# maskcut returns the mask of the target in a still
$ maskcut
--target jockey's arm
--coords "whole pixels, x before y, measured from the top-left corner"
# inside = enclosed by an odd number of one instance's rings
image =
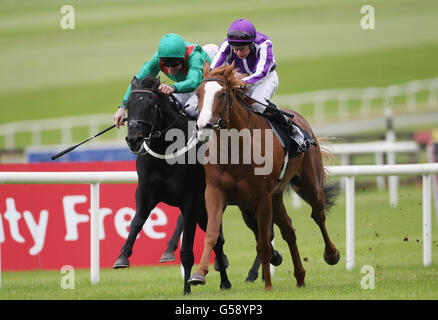
[[[204,58],[200,55],[195,55],[189,59],[188,64],[188,70],[187,75],[185,80],[174,83],[173,86],[175,88],[175,92],[178,93],[192,92],[196,90],[202,81],[203,73],[202,69],[204,64]]]
[[[145,76],[150,74],[151,75],[155,77],[157,76],[160,70],[159,59],[156,52],[150,61],[146,61],[143,65],[141,69],[139,71],[136,76],[138,80],[142,80]],[[126,106],[126,101],[127,103],[131,90],[131,85],[129,85],[125,93],[124,97],[120,106]]]
[[[143,79],[146,75],[150,74],[156,77],[160,69],[159,65],[159,61],[155,54],[150,61],[146,61],[136,76],[139,80]],[[126,104],[128,100],[129,96],[131,92],[131,83],[127,89],[121,103],[118,108],[114,116],[114,122],[118,128],[124,125],[123,121],[125,117],[126,111]],[[157,59],[158,61],[158,71],[157,68]]]

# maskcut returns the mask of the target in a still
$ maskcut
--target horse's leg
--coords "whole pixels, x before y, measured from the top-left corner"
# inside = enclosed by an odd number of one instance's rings
[[[134,217],[132,221],[131,221],[129,234],[127,239],[121,250],[121,253],[114,265],[113,268],[124,268],[129,267],[129,258],[132,253],[132,249],[137,236],[149,216],[152,209],[156,206],[157,202],[154,198],[149,195],[152,193],[144,191],[139,184],[136,190],[135,196],[136,202],[136,212]]]
[[[332,242],[329,236],[326,228],[325,221],[326,217],[324,209],[325,204],[325,200],[319,200],[322,198],[317,198],[319,199],[312,207],[312,212],[311,216],[320,228],[324,240],[325,246],[324,255],[323,257],[327,264],[332,265],[337,264],[340,258],[340,253]]]
[[[296,279],[298,288],[299,287],[305,286],[304,278],[305,276],[305,270],[302,265],[298,249],[296,242],[296,235],[292,225],[292,219],[288,216],[283,200],[283,193],[280,193],[273,196],[273,215],[274,221],[280,229],[283,239],[287,242],[290,251],[294,266],[294,275]]]
[[[258,237],[258,233],[257,220],[254,214],[242,208],[240,208],[243,219],[248,228],[253,232],[255,236],[255,240],[257,241]],[[248,275],[245,281],[251,281],[251,282],[255,281],[258,277],[258,272],[260,265],[260,261],[257,255],[256,256],[253,263],[253,264],[248,273]]]
[[[325,214],[325,209],[326,201],[324,193],[323,176],[323,171],[322,164],[318,165],[314,163],[311,158],[307,153],[303,159],[302,166],[303,168],[298,188],[299,195],[311,206],[312,210],[311,216],[319,227],[323,237],[325,245],[324,259],[328,264],[333,265],[339,261],[340,253],[330,239],[325,224],[326,215]]]
[[[208,272],[208,268],[211,252],[216,244],[219,236],[219,229],[222,221],[223,209],[225,206],[225,196],[218,190],[207,185],[205,192],[205,201],[208,219],[205,235],[204,247],[201,259],[195,274],[193,274],[189,280],[189,283],[193,285],[201,284],[205,284],[205,277]]]
[[[252,266],[248,273],[248,275],[245,281],[252,282],[254,282],[258,277],[258,272],[260,265],[260,261],[257,255],[256,256]]]
[[[231,283],[228,278],[226,270],[225,261],[225,256],[223,250],[223,246],[225,241],[223,237],[223,234],[220,233],[216,244],[213,249],[216,255],[216,259],[218,264],[221,280],[220,287],[222,289],[231,289]]]
[[[183,232],[181,248],[180,253],[180,257],[182,265],[184,269],[184,289],[183,293],[186,295],[191,293],[191,288],[188,282],[194,262],[193,246],[196,229],[196,223],[198,214],[194,209],[190,207],[186,207],[186,209],[182,209],[182,214],[184,211],[183,222]]]
[[[241,209],[242,216],[248,228],[252,230],[255,236],[256,242],[258,237],[258,231],[256,215],[253,213],[242,208]],[[260,265],[260,261],[256,254],[253,264],[248,273],[248,275],[245,281],[249,281],[254,282],[258,277],[258,272]],[[272,242],[274,238],[274,230],[272,224],[271,228],[270,239],[271,243],[271,247],[273,254],[271,262],[274,266],[279,266],[282,261],[282,257],[280,253],[272,247]]]
[[[257,253],[259,258],[262,265],[262,270],[264,275],[265,285],[265,290],[272,290],[272,287],[270,271],[270,262],[272,258],[272,249],[270,241],[269,242],[272,223],[272,200],[269,194],[262,197],[257,207],[257,219],[258,229],[259,233],[257,243]]]

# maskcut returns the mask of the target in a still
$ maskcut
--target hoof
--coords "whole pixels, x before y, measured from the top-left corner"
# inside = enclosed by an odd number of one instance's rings
[[[215,257],[214,262],[214,270],[219,271],[220,271],[219,266],[217,261],[217,257]],[[224,253],[224,259],[225,269],[227,269],[229,265],[229,262],[227,257]]]
[[[115,263],[114,262],[113,269],[125,268],[129,268],[130,266],[129,260],[126,256],[120,255],[122,256],[119,256]]]
[[[204,285],[206,283],[205,276],[199,273],[195,273],[189,278],[188,283],[193,286],[200,285]]]
[[[282,255],[276,250],[275,250],[272,256],[271,263],[274,267],[278,266],[282,263],[283,259]]]
[[[302,288],[306,286],[305,285],[304,278],[303,280],[297,281],[297,286],[298,288]]]
[[[159,262],[161,263],[165,262],[169,262],[177,260],[176,259],[174,252],[170,251],[165,251],[162,255]]]
[[[227,290],[231,289],[232,286],[230,282],[229,281],[226,281],[222,283],[221,281],[220,288],[222,290]]]
[[[248,275],[245,281],[248,282],[254,282],[258,277],[258,272],[254,272],[250,270],[248,273]]]
[[[324,259],[328,265],[333,265],[337,264],[340,259],[340,254],[338,250],[336,250],[335,254],[331,255],[327,255],[325,251],[324,255]]]
[[[189,284],[185,284],[184,286],[184,290],[183,292],[184,296],[190,295],[191,293],[191,288]]]

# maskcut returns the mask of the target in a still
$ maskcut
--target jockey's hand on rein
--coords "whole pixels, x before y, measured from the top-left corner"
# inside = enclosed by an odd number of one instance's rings
[[[243,81],[241,85],[240,84],[240,89],[244,89],[242,90],[249,89],[251,86],[252,85],[248,83]]]
[[[169,95],[173,93],[174,92],[174,88],[163,83],[158,87],[158,91],[163,94]]]

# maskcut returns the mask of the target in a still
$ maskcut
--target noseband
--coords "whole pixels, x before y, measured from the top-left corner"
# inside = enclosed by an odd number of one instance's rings
[[[230,97],[228,89],[226,92],[227,99],[226,100],[226,104],[225,108],[222,113],[219,117],[217,121],[214,123],[208,123],[213,129],[217,131],[221,128],[223,128],[222,129],[227,127],[230,120],[230,117],[232,110],[235,98],[234,96],[233,99],[230,104]],[[225,84],[226,87],[228,85],[227,84],[225,80],[220,78],[206,78],[202,80],[202,82],[215,81],[221,82]],[[229,113],[228,120],[224,123],[223,119],[228,108],[229,105]]]

